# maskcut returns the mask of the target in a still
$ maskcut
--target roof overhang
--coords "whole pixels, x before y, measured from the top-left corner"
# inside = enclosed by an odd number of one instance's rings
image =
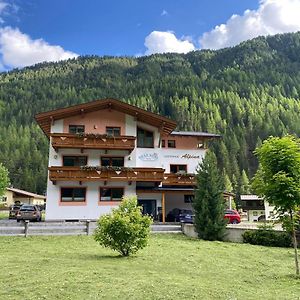
[[[215,138],[221,138],[221,135],[217,134],[210,133],[204,132],[200,132],[182,131],[173,131],[171,134],[171,135],[178,136],[198,137],[210,139]]]
[[[35,118],[37,122],[43,131],[49,138],[51,129],[51,125],[54,121],[66,118],[99,110],[106,109],[110,109],[125,113],[126,114],[134,116],[137,120],[151,125],[160,129],[161,132],[165,134],[170,134],[176,127],[176,122],[170,119],[151,112],[145,110],[131,105],[116,99],[109,98],[97,100],[90,102],[50,111],[37,114]]]
[[[36,198],[39,199],[46,199],[46,197],[45,196],[33,193],[18,189],[14,188],[8,188],[5,190],[12,192],[16,194],[20,197]]]

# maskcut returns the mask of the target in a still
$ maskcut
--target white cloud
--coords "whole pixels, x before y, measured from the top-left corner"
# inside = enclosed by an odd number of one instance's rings
[[[14,29],[10,27],[0,28],[0,54],[2,54],[2,64],[8,67],[23,67],[46,61],[56,61],[65,60],[70,58],[74,58],[78,56],[77,54],[69,51],[65,51],[62,47],[55,45],[50,45],[42,39],[38,39],[34,40],[27,35],[23,33],[18,29]]]
[[[199,41],[203,49],[204,48],[217,49],[235,45],[243,41],[262,35],[271,35],[279,33],[295,32],[300,30],[300,0],[261,0],[258,10],[246,10],[242,16],[238,15],[234,15],[224,24],[216,26],[212,31],[204,33]]]
[[[192,42],[191,42],[185,38],[179,39],[178,40],[174,34],[174,33],[167,31],[168,32],[157,31],[153,31],[145,38],[145,42],[144,45],[145,45],[147,49],[145,53],[147,55],[157,53],[165,53],[169,52],[182,53],[186,53],[190,51],[195,50],[195,47]]]
[[[7,2],[0,0],[0,20],[0,24],[3,24],[4,22],[4,20],[1,16],[1,14],[2,16],[8,7],[9,5]]]
[[[161,16],[166,16],[170,14],[165,10],[163,10],[161,14]]]

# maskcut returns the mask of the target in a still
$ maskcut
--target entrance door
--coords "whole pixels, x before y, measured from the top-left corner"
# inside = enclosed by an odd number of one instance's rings
[[[155,220],[156,218],[156,200],[151,200],[153,199],[148,200],[148,199],[146,200],[142,199],[144,200],[139,199],[138,202],[139,205],[143,207],[142,212],[145,216],[146,214],[152,216]]]

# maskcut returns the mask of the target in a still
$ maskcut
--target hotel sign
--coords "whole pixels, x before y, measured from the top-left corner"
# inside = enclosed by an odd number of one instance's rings
[[[199,155],[186,154],[188,153],[181,155],[164,155],[165,158],[171,158],[186,159],[201,159],[201,156]]]
[[[139,156],[138,157],[140,160],[145,161],[154,161],[158,160],[158,153],[145,153],[143,154],[142,154]]]

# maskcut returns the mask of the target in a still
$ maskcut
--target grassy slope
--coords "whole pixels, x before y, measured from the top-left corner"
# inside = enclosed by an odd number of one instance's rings
[[[0,237],[0,259],[1,263],[0,282],[0,299],[152,299],[300,299],[300,280],[293,277],[294,270],[292,249],[271,248],[232,243],[210,242],[189,239],[181,235],[153,235],[150,242],[150,246],[140,252],[135,256],[127,258],[121,258],[114,253],[97,245],[91,237],[82,236],[76,237],[31,237],[27,238],[5,237]]]

